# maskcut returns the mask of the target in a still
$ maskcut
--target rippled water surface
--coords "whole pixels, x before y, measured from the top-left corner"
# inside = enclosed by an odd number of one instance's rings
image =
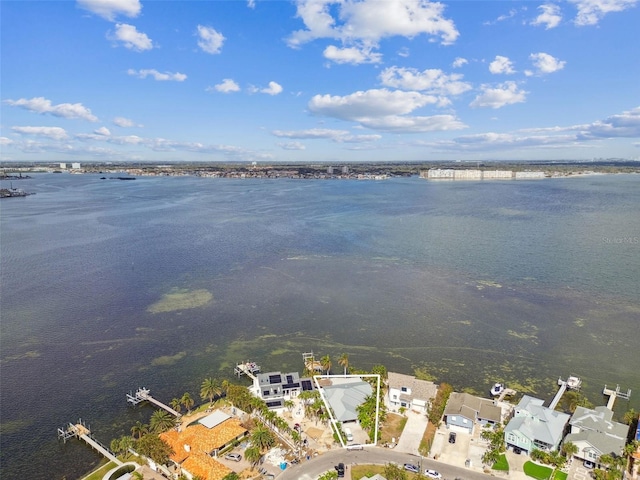
[[[516,182],[436,183],[416,178],[382,181],[242,180],[183,178],[139,178],[134,181],[103,180],[93,175],[48,174],[21,181],[20,187],[38,194],[29,197],[1,200],[0,247],[2,272],[0,342],[1,478],[76,479],[102,460],[80,442],[57,443],[56,428],[82,417],[102,443],[127,432],[136,419],[147,423],[151,407],[127,408],[125,393],[144,385],[166,402],[188,390],[196,399],[205,376],[231,377],[234,363],[252,358],[268,370],[301,370],[303,351],[336,356],[346,351],[354,368],[370,369],[376,362],[408,374],[418,369],[460,387],[483,393],[497,380],[546,399],[552,394],[557,376],[581,375],[587,396],[598,405],[605,382],[636,390],[630,402],[619,402],[618,410],[640,406],[640,176],[626,175]]]

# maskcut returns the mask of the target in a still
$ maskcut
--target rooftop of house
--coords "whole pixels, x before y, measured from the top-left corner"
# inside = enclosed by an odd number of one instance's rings
[[[312,390],[314,389],[313,382],[310,378],[300,378],[299,373],[297,372],[291,372],[283,375],[281,372],[269,372],[267,373],[259,373],[256,377],[259,388],[268,387],[272,388],[276,387],[280,387],[284,390],[290,390],[298,388],[302,388],[303,391]]]
[[[389,388],[400,390],[404,387],[409,389],[412,393],[403,393],[402,395],[403,399],[411,400],[413,398],[427,401],[435,397],[437,392],[437,385],[432,382],[418,379],[414,376],[407,375],[393,372],[388,372],[387,383]]]
[[[580,431],[582,432],[568,434],[565,438],[565,443],[570,442],[576,444],[580,442],[587,442],[601,454],[621,455],[627,438],[623,438],[596,431]]]
[[[613,412],[605,406],[599,406],[594,409],[590,409],[578,406],[576,409],[569,422],[573,428],[578,428],[582,431],[591,431],[604,433],[610,436],[626,439],[629,430],[629,426],[612,420]]]
[[[338,421],[352,421],[357,419],[357,407],[363,403],[367,396],[371,395],[373,391],[370,384],[358,378],[351,378],[349,379],[340,379],[340,381],[333,381],[332,385],[323,387],[324,394]]]
[[[473,420],[478,417],[496,422],[500,422],[502,413],[501,408],[494,404],[493,400],[477,397],[467,393],[452,392],[450,396],[444,412],[445,415],[460,415]]]
[[[543,406],[544,401],[536,398],[525,395],[521,400],[516,407],[516,416],[510,420],[505,429],[505,433],[511,432],[517,430],[530,439],[540,441],[550,445],[556,445],[562,437],[565,425],[569,420],[570,416],[564,413],[555,411]]]
[[[196,453],[189,456],[182,464],[183,468],[193,475],[194,477],[198,476],[204,480],[221,480],[233,471],[210,456],[203,453]]]

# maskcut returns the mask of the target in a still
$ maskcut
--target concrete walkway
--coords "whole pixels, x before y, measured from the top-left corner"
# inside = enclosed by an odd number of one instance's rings
[[[412,411],[407,411],[405,414],[407,418],[406,424],[395,448],[395,450],[416,455],[419,455],[419,447],[425,431],[428,421],[426,415],[417,413]]]

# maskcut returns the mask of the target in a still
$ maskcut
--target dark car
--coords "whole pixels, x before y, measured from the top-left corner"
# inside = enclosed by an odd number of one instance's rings
[[[403,469],[414,473],[419,473],[420,470],[418,466],[412,464],[406,463],[405,463],[403,467],[405,468]]]
[[[451,432],[449,435],[448,442],[452,444],[455,444],[456,440],[456,436],[457,436],[455,432]]]
[[[513,452],[518,455],[520,455],[522,452],[522,450],[518,447],[514,447]]]
[[[339,463],[335,468],[337,472],[339,478],[345,477],[344,476],[345,472],[345,468],[343,463]]]

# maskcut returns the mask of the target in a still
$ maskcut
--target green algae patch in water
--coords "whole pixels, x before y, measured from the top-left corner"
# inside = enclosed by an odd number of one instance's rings
[[[171,292],[166,294],[157,302],[148,307],[147,311],[151,313],[161,313],[202,307],[208,305],[213,300],[213,295],[208,291],[204,289],[200,289],[191,291],[184,289],[173,289]]]

